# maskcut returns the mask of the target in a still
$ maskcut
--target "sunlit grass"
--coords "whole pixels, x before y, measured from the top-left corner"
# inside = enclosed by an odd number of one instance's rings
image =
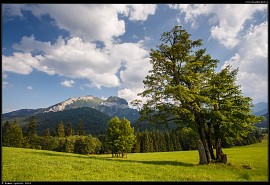
[[[263,142],[247,146],[222,149],[228,156],[228,165],[220,164],[198,165],[198,151],[163,152],[153,153],[140,153],[128,154],[127,158],[112,158],[110,154],[102,155],[84,155],[56,152],[51,151],[27,149],[6,147],[2,147],[2,180],[5,181],[268,181],[268,141],[263,139]],[[245,169],[241,165],[249,165],[252,169]]]

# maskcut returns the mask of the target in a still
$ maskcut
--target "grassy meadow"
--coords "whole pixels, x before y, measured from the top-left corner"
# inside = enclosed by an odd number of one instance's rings
[[[6,147],[2,147],[2,181],[14,181],[18,182],[25,181],[29,182],[34,181],[268,181],[268,140],[263,140],[262,142],[246,146],[223,149],[224,153],[228,155],[228,164],[220,164],[198,165],[199,158],[197,150],[193,151],[162,152],[152,153],[138,153],[128,154],[127,158],[112,158],[111,155],[83,155],[40,150]],[[245,169],[243,165],[249,166],[252,169]]]

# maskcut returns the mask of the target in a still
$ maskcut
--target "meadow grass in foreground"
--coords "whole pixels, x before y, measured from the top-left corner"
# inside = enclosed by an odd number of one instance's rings
[[[228,165],[220,164],[198,165],[198,151],[185,151],[169,152],[147,153],[138,153],[128,154],[128,158],[111,158],[111,155],[83,155],[57,152],[40,150],[6,147],[2,147],[2,181],[81,181],[268,181],[268,141],[263,139],[262,143],[258,143],[246,146],[223,149],[224,153],[228,156]],[[248,165],[252,169],[245,169],[241,165]]]

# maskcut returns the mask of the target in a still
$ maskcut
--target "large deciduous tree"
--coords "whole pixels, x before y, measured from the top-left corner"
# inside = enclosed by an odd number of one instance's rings
[[[184,127],[190,127],[198,134],[198,147],[200,158],[200,164],[206,164],[220,157],[220,152],[215,158],[212,143],[215,139],[215,144],[219,149],[218,151],[222,152],[219,144],[222,139],[229,139],[235,136],[245,135],[246,131],[258,120],[256,116],[250,115],[251,99],[244,97],[239,89],[239,86],[235,85],[237,70],[230,72],[229,67],[218,73],[214,71],[219,61],[211,58],[210,54],[206,54],[206,49],[201,48],[202,44],[202,39],[191,40],[190,35],[180,26],[175,26],[171,31],[165,32],[161,35],[161,40],[162,44],[158,46],[156,50],[151,49],[150,54],[150,62],[153,68],[149,72],[144,81],[145,90],[137,95],[147,99],[144,104],[139,100],[132,101],[134,105],[139,105],[141,116],[141,120],[146,120],[157,123],[164,123],[173,122]]]

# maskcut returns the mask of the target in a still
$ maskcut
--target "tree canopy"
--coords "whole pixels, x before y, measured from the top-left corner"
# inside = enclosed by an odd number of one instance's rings
[[[112,152],[112,156],[117,155],[121,153],[123,158],[125,153],[131,152],[131,150],[135,141],[134,128],[132,128],[129,121],[125,118],[121,120],[117,117],[115,117],[108,121],[108,128],[106,134],[106,139],[108,147],[111,151]]]
[[[220,158],[222,151],[215,157],[213,151],[213,141],[217,147],[222,140],[228,141],[233,138],[245,136],[255,123],[260,121],[260,117],[257,117],[251,114],[252,100],[251,98],[243,96],[239,86],[235,84],[236,78],[237,70],[231,70],[229,66],[219,72],[214,71],[219,61],[211,58],[210,54],[206,54],[206,49],[202,48],[202,39],[191,40],[191,35],[180,26],[175,26],[171,31],[165,32],[161,35],[161,40],[162,44],[158,46],[156,50],[151,49],[150,54],[150,62],[153,67],[143,82],[145,86],[145,90],[137,95],[147,99],[144,104],[139,100],[132,101],[134,105],[139,105],[140,108],[141,120],[146,120],[157,123],[165,123],[172,122],[179,125],[189,127],[198,133],[199,145],[201,142],[203,152],[199,152],[200,159],[206,159],[199,162],[202,164],[207,164],[212,161]],[[205,154],[205,158],[200,156]]]

